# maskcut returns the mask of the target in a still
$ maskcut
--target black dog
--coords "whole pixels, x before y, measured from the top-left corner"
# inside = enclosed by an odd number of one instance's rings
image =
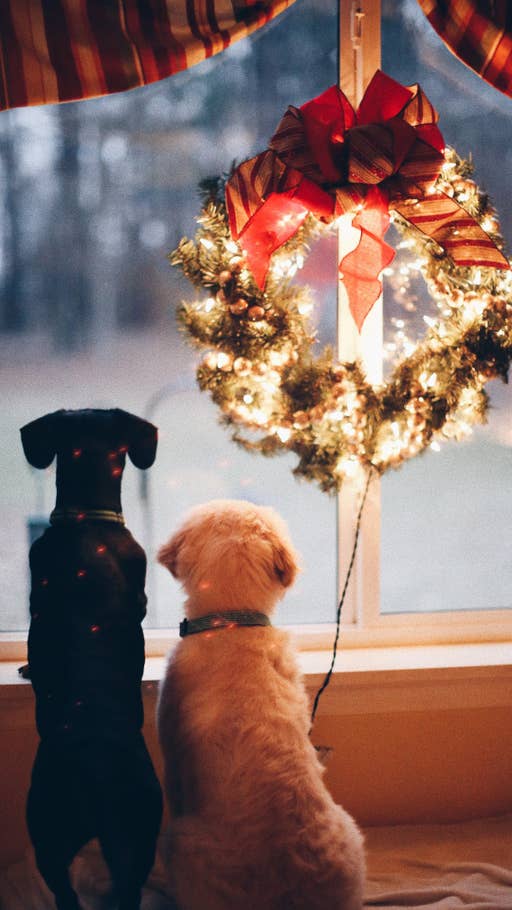
[[[31,620],[28,643],[30,676],[36,697],[36,723],[41,740],[35,761],[27,806],[27,821],[39,871],[54,894],[58,910],[77,910],[80,906],[69,879],[69,866],[82,845],[97,836],[110,871],[121,910],[139,910],[141,890],[153,863],[162,812],[161,790],[142,736],[143,712],[140,686],[144,663],[144,641],[141,623],[146,611],[145,581],[146,561],[144,552],[124,526],[119,490],[127,452],[135,466],[146,469],[155,461],[157,429],[149,423],[119,409],[110,410],[58,411],[27,424],[21,431],[24,453],[32,466],[45,469],[57,454],[57,499],[48,530],[31,546]]]

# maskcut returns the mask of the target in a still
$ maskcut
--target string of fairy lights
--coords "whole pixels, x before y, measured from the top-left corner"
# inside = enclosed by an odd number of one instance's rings
[[[398,245],[405,256],[383,273],[404,308],[404,319],[393,317],[393,331],[383,353],[391,362],[388,380],[377,387],[368,382],[360,362],[338,362],[331,348],[319,349],[311,319],[314,303],[310,290],[293,280],[305,263],[309,247],[321,232],[334,229],[309,217],[294,237],[273,256],[264,291],[256,287],[238,244],[231,237],[223,198],[224,180],[219,177],[202,184],[203,204],[194,240],[183,238],[169,259],[205,296],[179,307],[178,320],[188,339],[205,352],[196,373],[200,388],[210,393],[235,441],[249,450],[268,456],[291,450],[299,457],[294,474],[316,482],[324,491],[336,492],[346,480],[373,466],[380,474],[429,448],[438,450],[443,441],[467,437],[473,426],[485,420],[488,403],[485,386],[489,378],[506,377],[512,356],[512,271],[456,267],[443,250],[394,212],[391,219],[402,237]],[[454,197],[475,218],[500,249],[504,248],[496,215],[488,197],[471,178],[472,165],[448,148],[436,188]],[[435,305],[433,315],[424,315],[425,335],[417,341],[408,336],[406,315],[416,304],[410,287],[421,274]]]

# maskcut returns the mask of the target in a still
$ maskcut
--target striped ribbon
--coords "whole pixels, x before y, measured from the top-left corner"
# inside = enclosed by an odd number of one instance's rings
[[[290,106],[265,152],[239,165],[226,186],[226,202],[232,235],[243,249],[257,285],[264,287],[271,255],[295,233],[310,212],[326,223],[346,213],[355,214],[353,224],[361,230],[361,240],[356,250],[346,255],[340,266],[352,313],[359,330],[381,290],[379,272],[392,260],[394,252],[383,240],[391,208],[443,247],[457,266],[476,265],[508,269],[509,263],[482,228],[452,197],[434,190],[444,159],[444,140],[437,126],[438,114],[418,85],[406,88],[377,70],[356,112],[336,85],[298,109]]]
[[[512,97],[512,4],[507,0],[418,0],[419,5],[436,31],[451,50],[465,63],[496,88]]]
[[[292,4],[294,0],[148,0],[142,3],[138,0],[0,0],[0,109],[82,99],[123,91],[164,79],[215,54],[264,25]]]

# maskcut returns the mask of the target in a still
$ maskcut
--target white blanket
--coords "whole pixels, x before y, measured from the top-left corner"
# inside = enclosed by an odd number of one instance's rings
[[[366,838],[368,861],[368,876],[365,907],[370,908],[414,908],[418,910],[512,910],[512,816],[467,822],[462,824],[407,826],[367,829]]]
[[[24,860],[6,869],[0,870],[0,910],[56,910],[52,896],[39,875],[35,865],[32,850]],[[100,853],[98,843],[92,842],[78,855],[73,864],[71,877],[75,889],[79,895],[84,910],[109,910],[115,906],[111,896],[111,886],[109,873]],[[143,895],[142,910],[167,910],[170,906],[166,896],[165,877],[160,861],[157,861],[147,882]]]
[[[392,910],[458,910],[512,910],[512,816],[447,825],[407,826],[367,829],[368,878],[365,908],[383,907]],[[0,871],[0,910],[54,910],[53,901],[35,869],[33,858],[30,853],[24,861]],[[85,910],[107,910],[111,907],[109,875],[96,845],[91,843],[73,863],[73,880]],[[165,878],[161,864],[157,862],[145,887],[142,910],[169,910],[165,892]]]

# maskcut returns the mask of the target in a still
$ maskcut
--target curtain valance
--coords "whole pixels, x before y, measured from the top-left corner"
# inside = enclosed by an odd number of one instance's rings
[[[155,0],[3,0],[0,4],[0,109],[84,99],[122,91],[151,83],[179,72],[215,54],[264,25],[292,4],[294,0]]]
[[[417,0],[432,25],[449,48],[462,60],[487,81],[506,94],[512,96],[512,4],[506,0]]]

